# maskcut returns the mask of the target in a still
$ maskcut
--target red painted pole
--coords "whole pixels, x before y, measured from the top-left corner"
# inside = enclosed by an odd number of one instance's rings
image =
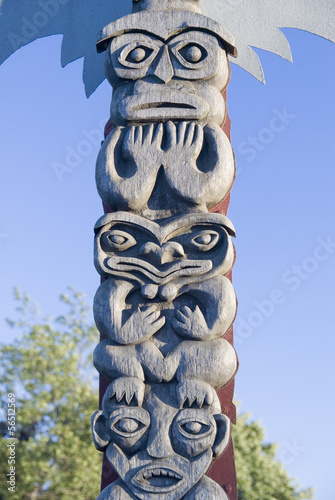
[[[234,456],[234,452],[232,438],[230,437],[229,445],[224,453],[212,466],[209,471],[208,476],[217,482],[225,491],[230,500],[237,500],[237,486]],[[236,409],[233,403],[234,387],[234,379],[227,386],[217,392],[218,393],[222,408],[222,412],[228,416],[234,425],[236,422]],[[107,460],[104,453],[103,460],[101,482],[101,490],[119,478]],[[210,211],[227,215],[230,201],[230,194],[228,194],[225,199]],[[101,402],[109,383],[104,377],[100,375],[99,394],[99,405],[101,409]],[[222,127],[228,138],[231,139],[231,121],[227,113],[226,119]],[[233,327],[231,327],[225,335],[225,339],[233,346]],[[110,120],[106,123],[105,132],[105,138],[114,127]],[[112,211],[104,204],[104,212],[108,213]],[[232,281],[232,271],[226,276]],[[227,103],[227,92],[224,91],[223,95]],[[100,340],[104,340],[101,336]]]

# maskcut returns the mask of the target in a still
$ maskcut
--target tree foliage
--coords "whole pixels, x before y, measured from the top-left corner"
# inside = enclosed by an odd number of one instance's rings
[[[89,308],[82,294],[70,291],[69,295],[61,295],[61,303],[67,307],[67,312],[56,318],[40,318],[28,296],[17,293],[19,320],[8,322],[19,336],[12,342],[0,347],[0,402],[1,406],[0,439],[0,474],[2,478],[0,489],[0,500],[69,500],[75,498],[79,500],[94,500],[99,492],[101,457],[92,444],[89,424],[91,415],[97,408],[97,378],[92,362],[91,355],[98,338],[98,332],[92,324]],[[248,422],[248,415],[241,415],[233,432],[234,436],[239,495],[239,500],[295,500],[312,499],[311,490],[299,491],[287,474],[282,464],[275,459],[276,445],[263,443],[264,435],[262,427],[256,422]],[[15,465],[16,485],[15,492],[9,491],[6,475],[9,471],[7,445],[9,438],[7,420],[8,392],[16,395],[16,461]]]
[[[0,364],[1,408],[4,418],[7,407],[7,393],[15,393],[17,422],[16,433],[16,493],[7,490],[6,480],[1,482],[0,500],[31,500],[35,499],[52,500],[69,500],[75,498],[86,500],[96,499],[99,489],[99,473],[101,458],[93,446],[90,431],[90,416],[97,405],[97,380],[94,387],[90,356],[98,337],[96,330],[88,319],[89,311],[81,294],[72,292],[70,296],[63,295],[61,299],[68,309],[67,313],[54,319],[50,318],[39,321],[34,315],[29,298],[18,294],[20,319],[16,322],[11,322],[11,326],[22,333],[16,341],[1,347]],[[6,421],[0,445],[1,474],[3,479],[8,471],[7,461],[6,433]]]
[[[238,482],[238,500],[302,500],[313,499],[313,489],[299,490],[292,479],[288,475],[282,463],[276,460],[275,458],[278,445],[274,443],[268,444],[264,443],[264,430],[258,422],[253,421],[249,422],[249,414],[241,414],[238,419],[237,424],[233,431],[235,458]]]

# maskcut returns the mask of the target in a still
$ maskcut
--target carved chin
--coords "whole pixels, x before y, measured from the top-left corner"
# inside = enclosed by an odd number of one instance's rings
[[[155,466],[154,468],[149,466],[140,470],[132,479],[132,482],[135,487],[146,492],[159,494],[160,493],[168,493],[173,491],[182,487],[186,480],[185,476],[179,471],[171,468]]]
[[[146,121],[144,122],[159,120],[159,121],[172,120],[201,120],[205,119],[209,112],[210,108],[208,103],[203,99],[197,95],[181,92],[165,91],[157,91],[146,93],[137,94],[124,98],[119,104],[118,111],[124,120],[129,121]]]

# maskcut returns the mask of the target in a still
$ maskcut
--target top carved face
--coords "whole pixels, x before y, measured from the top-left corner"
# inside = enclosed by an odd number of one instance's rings
[[[105,396],[103,407],[104,411],[96,412],[93,418],[93,438],[98,449],[107,448],[107,457],[110,462],[133,495],[142,500],[178,500],[197,483],[210,466],[214,455],[220,455],[227,445],[229,434],[229,420],[225,415],[215,414],[214,407],[190,408],[180,409],[175,399],[175,388],[173,384],[159,384],[159,386],[147,386],[142,408],[122,401],[110,400]]]
[[[233,246],[229,235],[235,233],[228,218],[220,214],[209,214],[197,213],[173,218],[159,224],[134,214],[123,212],[118,212],[103,217],[97,224],[95,259],[96,267],[99,273],[106,277],[115,276],[121,276],[139,282],[141,286],[150,284],[161,285],[172,282],[178,286],[204,280],[219,273],[225,274],[231,269],[234,258]]]
[[[154,34],[135,32],[125,33],[112,39],[106,51],[106,75],[114,90],[111,108],[111,119],[115,125],[172,120],[196,120],[200,122],[215,122],[221,126],[225,116],[225,104],[221,92],[228,84],[230,72],[226,51],[222,48],[216,36],[200,30],[193,30],[172,34],[165,40]]]

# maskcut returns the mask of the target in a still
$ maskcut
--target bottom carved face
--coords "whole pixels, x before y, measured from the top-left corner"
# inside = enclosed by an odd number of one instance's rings
[[[115,399],[104,402],[104,412],[96,412],[93,418],[93,435],[96,446],[100,449],[106,447],[107,457],[111,464],[132,494],[137,498],[143,500],[179,500],[197,483],[210,467],[214,455],[220,454],[225,448],[229,437],[229,419],[223,415],[214,415],[214,405],[200,408],[195,407],[182,409],[177,406],[174,383],[147,386],[143,406],[127,405],[123,399],[118,403]]]

